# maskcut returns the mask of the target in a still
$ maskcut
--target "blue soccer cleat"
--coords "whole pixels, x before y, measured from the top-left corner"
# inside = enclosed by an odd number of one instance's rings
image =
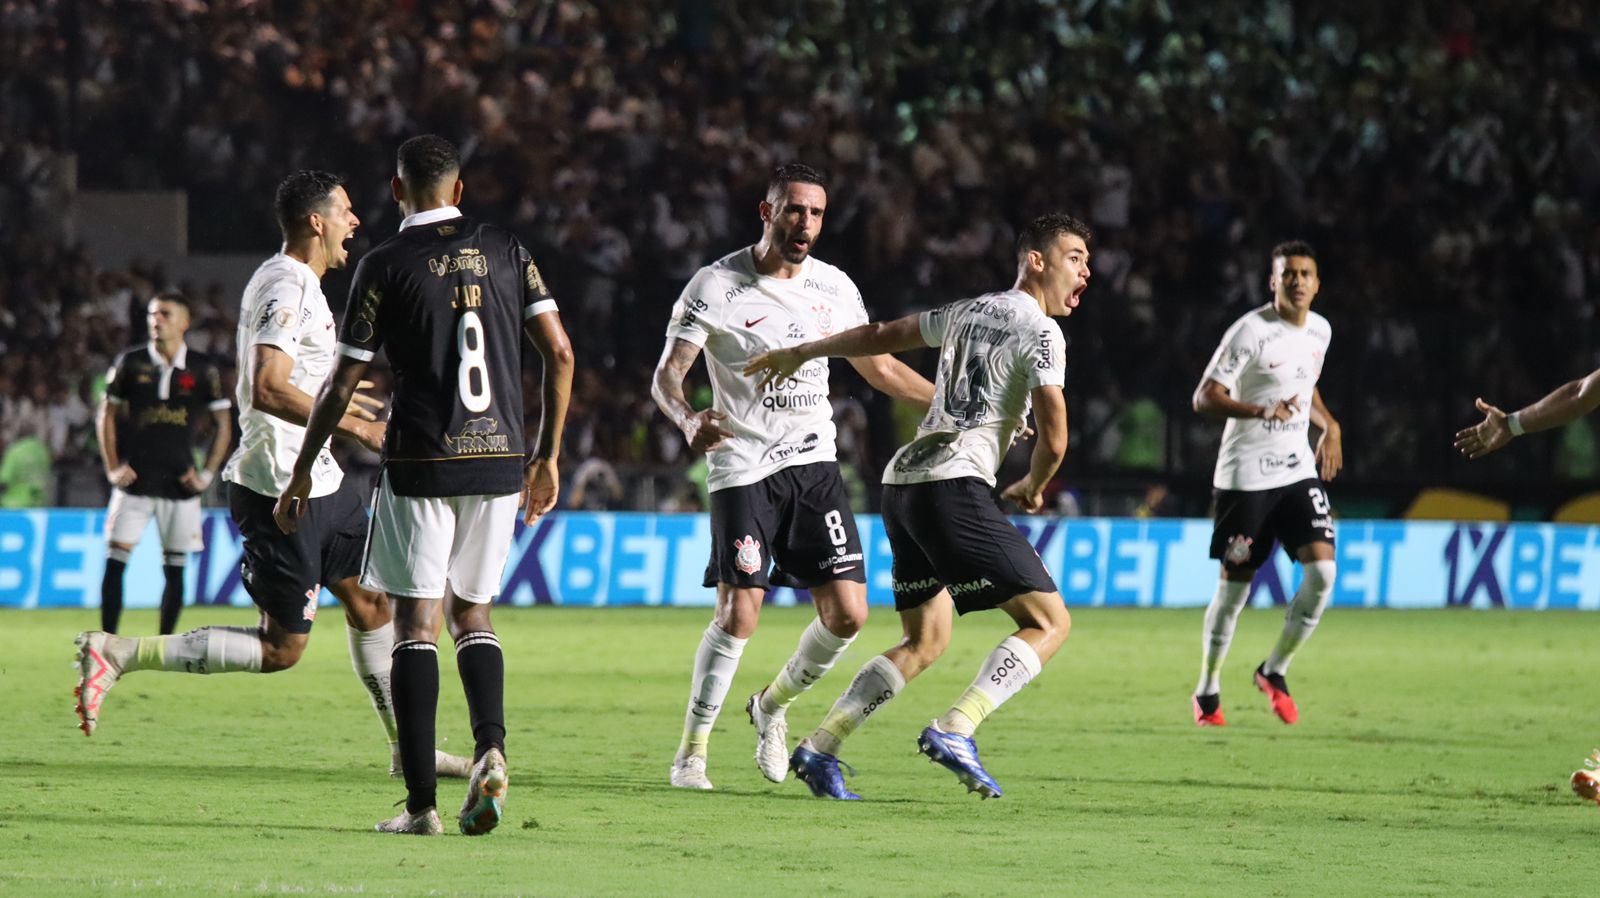
[[[975,742],[971,737],[945,732],[939,729],[936,721],[920,733],[918,747],[921,753],[955,773],[959,780],[972,792],[977,792],[982,798],[1001,797],[1003,791],[981,764]]]
[[[803,743],[794,750],[788,765],[799,780],[805,783],[816,797],[844,800],[860,800],[861,796],[850,791],[846,786],[840,770],[841,762],[835,756],[810,749]],[[854,775],[854,769],[844,765]]]

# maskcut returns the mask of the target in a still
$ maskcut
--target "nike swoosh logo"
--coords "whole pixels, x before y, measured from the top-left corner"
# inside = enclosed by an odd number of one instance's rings
[[[745,328],[752,328],[766,319],[771,316],[763,316],[753,320],[746,320],[744,324]]]
[[[836,566],[832,568],[832,574],[841,574],[855,569],[856,565],[846,565],[842,566]]]

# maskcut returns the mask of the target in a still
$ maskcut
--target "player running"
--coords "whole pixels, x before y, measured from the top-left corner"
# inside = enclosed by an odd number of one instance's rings
[[[1564,384],[1537,401],[1509,414],[1478,397],[1475,408],[1485,416],[1481,422],[1456,432],[1454,446],[1470,459],[1478,459],[1503,447],[1517,436],[1562,427],[1600,408],[1600,368],[1583,377]],[[1572,790],[1583,799],[1600,804],[1600,748],[1584,761],[1585,767],[1573,773],[1570,779]]]
[[[726,697],[746,643],[755,630],[765,591],[774,584],[809,589],[819,617],[802,633],[796,652],[768,685],[746,701],[746,710],[757,731],[756,763],[766,779],[780,783],[788,773],[786,708],[830,669],[854,639],[867,617],[863,550],[837,462],[827,360],[820,359],[784,378],[760,384],[741,371],[759,353],[824,336],[868,321],[858,288],[842,271],[809,254],[821,232],[828,196],[822,176],[807,165],[789,164],[775,169],[759,211],[764,229],[759,243],[736,251],[697,271],[676,303],[651,391],[661,410],[679,427],[690,447],[708,454],[712,551],[703,584],[717,587],[715,614],[696,651],[684,729],[670,769],[670,784],[682,788],[712,790],[706,771],[709,736]],[[932,394],[932,384],[896,360],[875,354],[851,362],[873,387],[895,397],[926,406]],[[713,407],[696,412],[684,398],[683,378],[704,349],[713,392]]]
[[[464,216],[457,207],[463,190],[458,149],[440,137],[425,134],[402,143],[392,190],[404,216],[399,232],[366,255],[357,268],[340,335],[339,360],[316,400],[291,477],[273,512],[281,528],[293,533],[315,515],[314,489],[319,447],[334,430],[379,348],[386,350],[397,383],[360,582],[366,588],[387,593],[394,602],[397,638],[394,648],[393,689],[407,797],[403,811],[375,827],[385,833],[439,834],[433,747],[439,679],[436,645],[442,622],[447,618],[476,743],[468,792],[457,821],[461,833],[486,834],[500,822],[508,782],[505,749],[503,653],[490,620],[490,604],[499,592],[520,504],[529,524],[555,505],[558,487],[557,459],[573,373],[573,356],[556,307],[531,256],[509,231]],[[530,459],[524,456],[521,341],[523,332],[535,344],[545,364],[540,437]]]
[[[390,775],[399,775],[398,737],[390,691],[390,653],[394,640],[388,599],[358,584],[361,553],[367,530],[363,483],[346,483],[323,438],[314,459],[310,509],[297,533],[285,536],[271,519],[275,497],[288,481],[316,389],[334,366],[335,323],[319,282],[328,269],[344,267],[348,257],[344,244],[360,225],[340,178],[327,172],[299,171],[282,180],[275,195],[275,212],[285,240],[281,251],[260,265],[245,289],[237,333],[240,445],[224,469],[232,517],[244,541],[241,580],[263,615],[257,628],[205,627],[178,636],[123,638],[96,631],[79,635],[78,711],[85,734],[94,735],[105,694],[126,674],[146,669],[208,674],[242,671],[270,673],[294,667],[306,648],[324,584],[344,607],[351,662],[379,717],[390,746]],[[382,402],[356,394],[339,421],[338,431],[375,450],[381,445],[386,427],[372,413]],[[440,774],[460,777],[468,774],[467,760],[438,751],[435,758]]]
[[[1193,408],[1204,416],[1227,419],[1214,475],[1214,529],[1209,556],[1222,562],[1219,583],[1205,615],[1202,670],[1191,704],[1197,726],[1225,726],[1220,699],[1220,672],[1255,573],[1268,559],[1275,539],[1304,570],[1303,582],[1288,606],[1282,634],[1268,658],[1254,670],[1253,681],[1268,696],[1272,711],[1286,724],[1296,723],[1299,714],[1284,677],[1296,650],[1314,633],[1335,582],[1334,527],[1325,482],[1333,480],[1342,466],[1341,429],[1324,404],[1316,386],[1332,336],[1327,319],[1309,309],[1320,287],[1316,257],[1310,245],[1295,240],[1273,248],[1269,285],[1274,301],[1241,317],[1228,329],[1193,396]],[[1312,424],[1322,432],[1313,454],[1307,437]]]
[[[1002,790],[981,764],[973,735],[983,721],[1038,674],[1067,638],[1071,620],[1054,582],[1029,542],[1000,512],[991,495],[1002,458],[1033,410],[1039,430],[1028,473],[1001,493],[1029,513],[1043,507],[1043,492],[1064,458],[1068,437],[1064,384],[1064,338],[1051,316],[1067,316],[1078,306],[1090,276],[1087,226],[1066,215],[1035,218],[1018,236],[1018,276],[1013,287],[886,323],[861,326],[830,338],[763,354],[745,368],[764,382],[785,378],[814,358],[903,351],[924,346],[940,347],[933,403],[914,440],[900,448],[883,474],[883,522],[893,555],[892,585],[905,636],[896,646],[866,662],[813,734],[796,747],[789,765],[817,797],[859,799],[844,783],[837,756],[842,742],[941,656],[949,643],[953,614],[1000,608],[1019,626],[986,657],[973,683],[944,714],[920,732],[918,749],[984,798],[1001,796]]]
[[[231,403],[223,392],[220,364],[211,356],[188,349],[184,339],[191,317],[186,297],[170,290],[153,296],[146,311],[149,341],[119,353],[107,374],[106,391],[96,423],[107,478],[113,488],[106,516],[107,558],[101,589],[101,630],[115,634],[121,617],[126,562],[154,516],[163,552],[164,586],[159,611],[159,633],[172,634],[182,608],[184,571],[189,553],[202,550],[200,494],[209,487],[227,455],[232,436]],[[193,436],[205,416],[212,418],[213,433],[208,457],[199,472],[194,467]]]

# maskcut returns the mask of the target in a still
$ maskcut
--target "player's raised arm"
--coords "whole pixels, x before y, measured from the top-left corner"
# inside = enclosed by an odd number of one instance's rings
[[[1475,407],[1486,416],[1482,422],[1456,432],[1454,446],[1470,459],[1480,458],[1504,446],[1515,436],[1560,427],[1588,414],[1600,406],[1600,368],[1584,377],[1564,384],[1532,404],[1509,414],[1478,397]]]
[[[680,430],[691,447],[702,452],[712,449],[734,434],[718,425],[717,421],[725,420],[726,416],[712,408],[697,412],[689,405],[683,390],[683,383],[689,370],[700,353],[700,347],[682,338],[670,338],[655,369],[652,380],[651,394],[658,406]]]
[[[762,386],[790,377],[807,362],[818,358],[847,357],[875,388],[900,398],[926,405],[932,400],[932,385],[900,362],[882,357],[886,354],[929,346],[922,334],[918,315],[911,315],[888,322],[874,322],[858,326],[826,338],[761,354],[750,360],[742,371],[746,376],[759,377]],[[877,357],[869,363],[857,364],[855,360],[863,357]]]
[[[1310,416],[1311,422],[1321,430],[1322,434],[1317,443],[1315,453],[1322,479],[1331,482],[1343,467],[1342,448],[1342,428],[1338,421],[1331,415],[1323,401],[1319,389],[1313,388]]]
[[[541,415],[538,443],[534,448],[524,474],[524,483],[520,505],[524,510],[524,523],[530,524],[554,507],[559,494],[558,460],[575,367],[574,353],[558,312],[552,309],[525,318],[524,332],[539,352],[544,362]]]

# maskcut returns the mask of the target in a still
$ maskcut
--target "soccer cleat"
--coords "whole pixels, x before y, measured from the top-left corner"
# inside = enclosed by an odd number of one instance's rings
[[[1585,768],[1573,773],[1570,780],[1574,793],[1584,800],[1600,804],[1600,749],[1596,749],[1590,757],[1584,760]]]
[[[375,831],[383,833],[421,835],[443,835],[443,827],[435,808],[429,807],[414,815],[404,810],[396,816],[375,825]]]
[[[1225,726],[1226,722],[1220,707],[1220,694],[1212,694],[1207,696],[1193,695],[1191,699],[1195,722],[1197,726]]]
[[[674,759],[670,774],[670,785],[679,788],[709,791],[714,788],[706,774],[706,757],[698,755],[688,755]]]
[[[472,762],[469,758],[453,755],[437,749],[435,753],[436,776],[447,778],[469,778],[472,771]],[[392,778],[402,778],[403,774],[398,745],[391,745],[391,763],[388,774]]]
[[[1001,797],[1003,791],[981,764],[975,742],[971,737],[945,732],[939,729],[936,721],[921,732],[918,741],[918,749],[932,761],[952,771],[970,792],[977,792],[982,798]]]
[[[504,756],[498,748],[489,748],[473,768],[466,797],[458,819],[460,832],[468,836],[487,834],[497,826],[503,814],[503,804],[508,784],[508,778]]]
[[[755,755],[757,766],[765,778],[774,783],[782,783],[790,770],[789,751],[787,747],[787,728],[786,715],[782,710],[768,716],[760,707],[760,696],[765,693],[764,689],[748,699],[746,708],[750,721],[758,733]]]
[[[1273,713],[1286,724],[1295,724],[1298,719],[1297,707],[1289,692],[1285,678],[1280,674],[1272,674],[1264,673],[1264,663],[1254,671],[1253,679],[1257,688],[1268,695]]]
[[[808,786],[815,797],[843,800],[860,800],[861,796],[850,791],[846,786],[840,770],[841,762],[835,756],[808,748],[804,742],[795,749],[788,763],[789,768],[793,770],[797,778]],[[854,769],[845,764],[846,768],[854,775]]]
[[[75,710],[80,720],[80,727],[87,736],[92,736],[97,727],[99,712],[105,696],[117,682],[122,671],[120,665],[112,659],[107,649],[108,642],[115,637],[100,631],[79,633],[74,643],[77,648],[76,658],[80,677],[73,693],[77,699]]]

